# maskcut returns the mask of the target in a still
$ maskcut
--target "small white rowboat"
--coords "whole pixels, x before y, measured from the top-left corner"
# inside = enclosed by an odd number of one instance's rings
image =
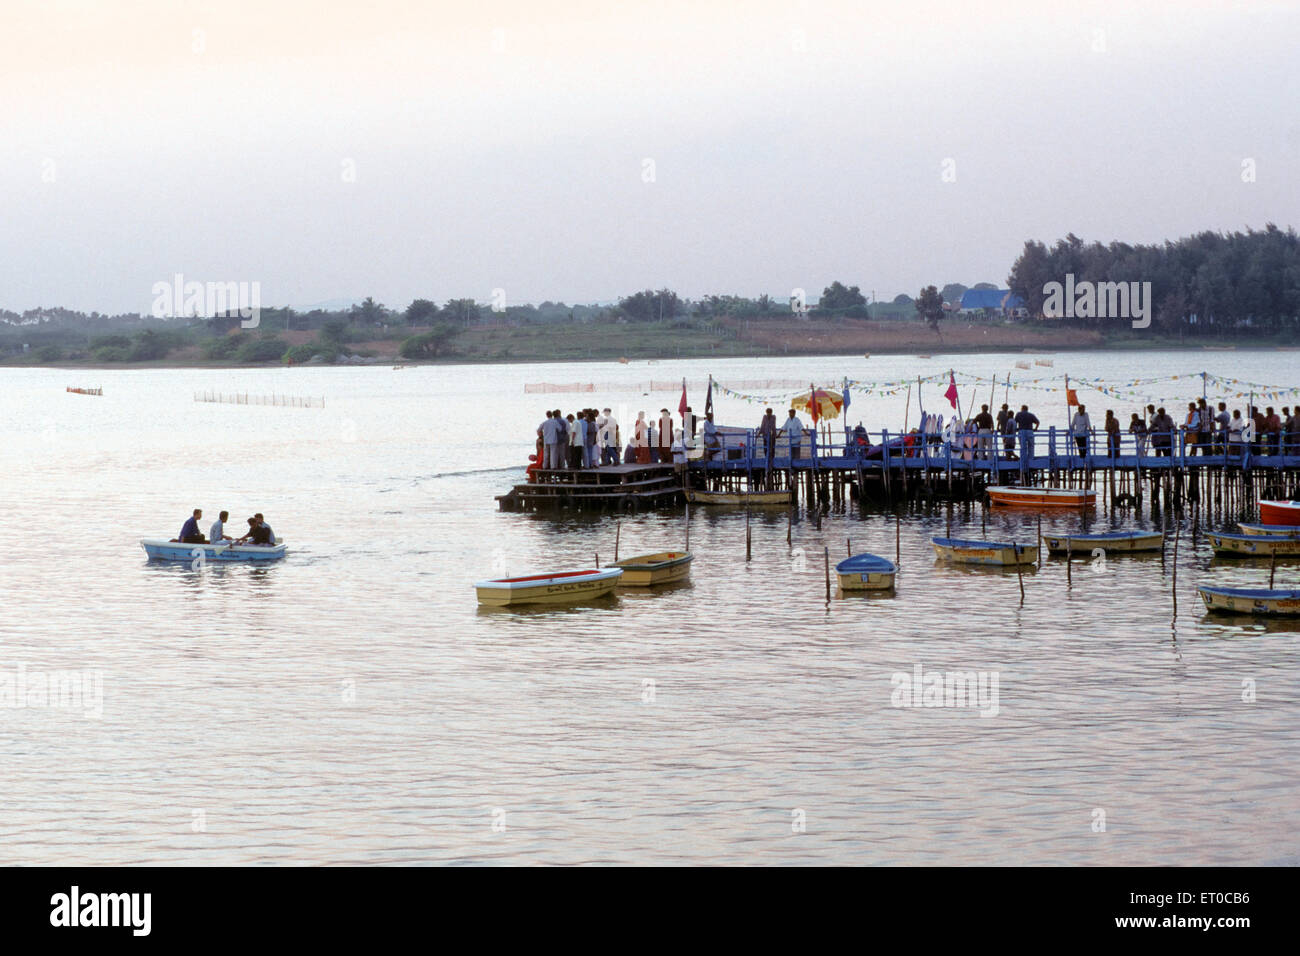
[[[474,583],[480,604],[497,607],[530,604],[564,604],[581,602],[607,595],[615,588],[624,572],[622,568],[610,568],[571,570],[510,578],[485,580]]]
[[[1109,553],[1123,553],[1161,551],[1164,543],[1164,535],[1160,533],[1118,531],[1102,533],[1059,535],[1044,535],[1043,539],[1047,544],[1049,552],[1072,552],[1084,557],[1090,556],[1094,549],[1100,548]]]
[[[997,485],[985,488],[991,503],[995,505],[1014,506],[1084,508],[1095,506],[1097,491],[1089,489],[1063,489],[1004,486]]]
[[[956,562],[982,565],[1003,566],[1030,565],[1037,561],[1039,548],[1035,545],[1020,545],[1015,543],[941,538],[933,538],[932,543],[939,557]]]
[[[705,505],[725,505],[746,506],[786,505],[790,503],[791,495],[789,490],[774,491],[732,492],[692,491],[685,492],[689,502]]]
[[[1283,536],[1300,535],[1300,525],[1269,525],[1238,522],[1238,528],[1245,535],[1278,535]]]
[[[246,544],[240,545],[193,544],[159,539],[143,539],[139,542],[150,559],[192,562],[260,562],[280,560],[286,556],[286,545],[279,538],[275,546],[266,546]]]
[[[1286,590],[1253,589],[1201,586],[1198,590],[1208,610],[1247,614],[1289,616],[1300,615],[1300,590]]]
[[[1227,556],[1239,556],[1243,557],[1260,556],[1264,557],[1300,555],[1300,536],[1213,534],[1209,536],[1211,545],[1216,554]]]
[[[611,566],[623,569],[623,575],[618,582],[618,586],[647,587],[682,580],[689,576],[693,554],[689,552],[664,552],[633,557],[614,562]]]

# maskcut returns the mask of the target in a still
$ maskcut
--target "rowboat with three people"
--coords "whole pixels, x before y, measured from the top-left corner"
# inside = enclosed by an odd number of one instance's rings
[[[263,562],[280,560],[286,556],[286,545],[283,539],[277,538],[275,545],[263,545],[224,543],[186,543],[161,539],[143,539],[139,542],[151,560],[221,562]]]

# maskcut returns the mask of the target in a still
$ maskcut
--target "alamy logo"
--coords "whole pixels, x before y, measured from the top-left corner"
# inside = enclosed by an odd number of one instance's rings
[[[892,676],[891,706],[898,708],[923,707],[979,707],[981,717],[995,717],[999,712],[999,672],[958,671],[954,672],[925,671],[918,662],[911,673],[895,672]]]
[[[154,297],[150,313],[157,318],[165,318],[228,315],[235,311],[241,318],[241,329],[257,328],[260,323],[260,282],[210,282],[186,281],[182,273],[176,273],[171,283],[162,281],[152,284],[151,293]]]
[[[149,936],[151,929],[151,893],[81,893],[78,886],[73,885],[69,893],[56,893],[51,898],[50,924],[55,927],[131,927],[135,936]]]
[[[13,672],[0,669],[0,707],[19,709],[33,708],[74,709],[81,710],[86,717],[97,719],[103,716],[103,672],[95,669],[75,670],[29,671],[24,663],[18,663]]]
[[[1144,329],[1150,327],[1152,314],[1152,282],[1108,282],[1096,283],[1089,281],[1075,282],[1075,276],[1071,273],[1066,275],[1064,284],[1054,281],[1045,283],[1042,290],[1046,298],[1043,305],[1043,315],[1053,318],[1108,318],[1131,319],[1133,329]]]

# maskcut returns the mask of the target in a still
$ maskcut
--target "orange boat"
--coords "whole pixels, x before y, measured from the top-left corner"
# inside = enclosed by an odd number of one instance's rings
[[[1300,501],[1260,500],[1261,523],[1265,525],[1300,525]]]
[[[995,505],[1040,507],[1086,508],[1096,506],[1096,491],[1088,489],[1062,489],[1007,486],[991,486],[986,489],[991,503]]]

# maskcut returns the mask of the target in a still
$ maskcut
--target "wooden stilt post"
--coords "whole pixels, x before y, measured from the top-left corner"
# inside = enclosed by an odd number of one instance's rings
[[[829,602],[831,597],[831,584],[829,560],[829,547],[824,547],[825,571],[826,600]]]
[[[621,520],[616,523],[616,537],[614,557],[615,562],[618,561],[621,530]]]

